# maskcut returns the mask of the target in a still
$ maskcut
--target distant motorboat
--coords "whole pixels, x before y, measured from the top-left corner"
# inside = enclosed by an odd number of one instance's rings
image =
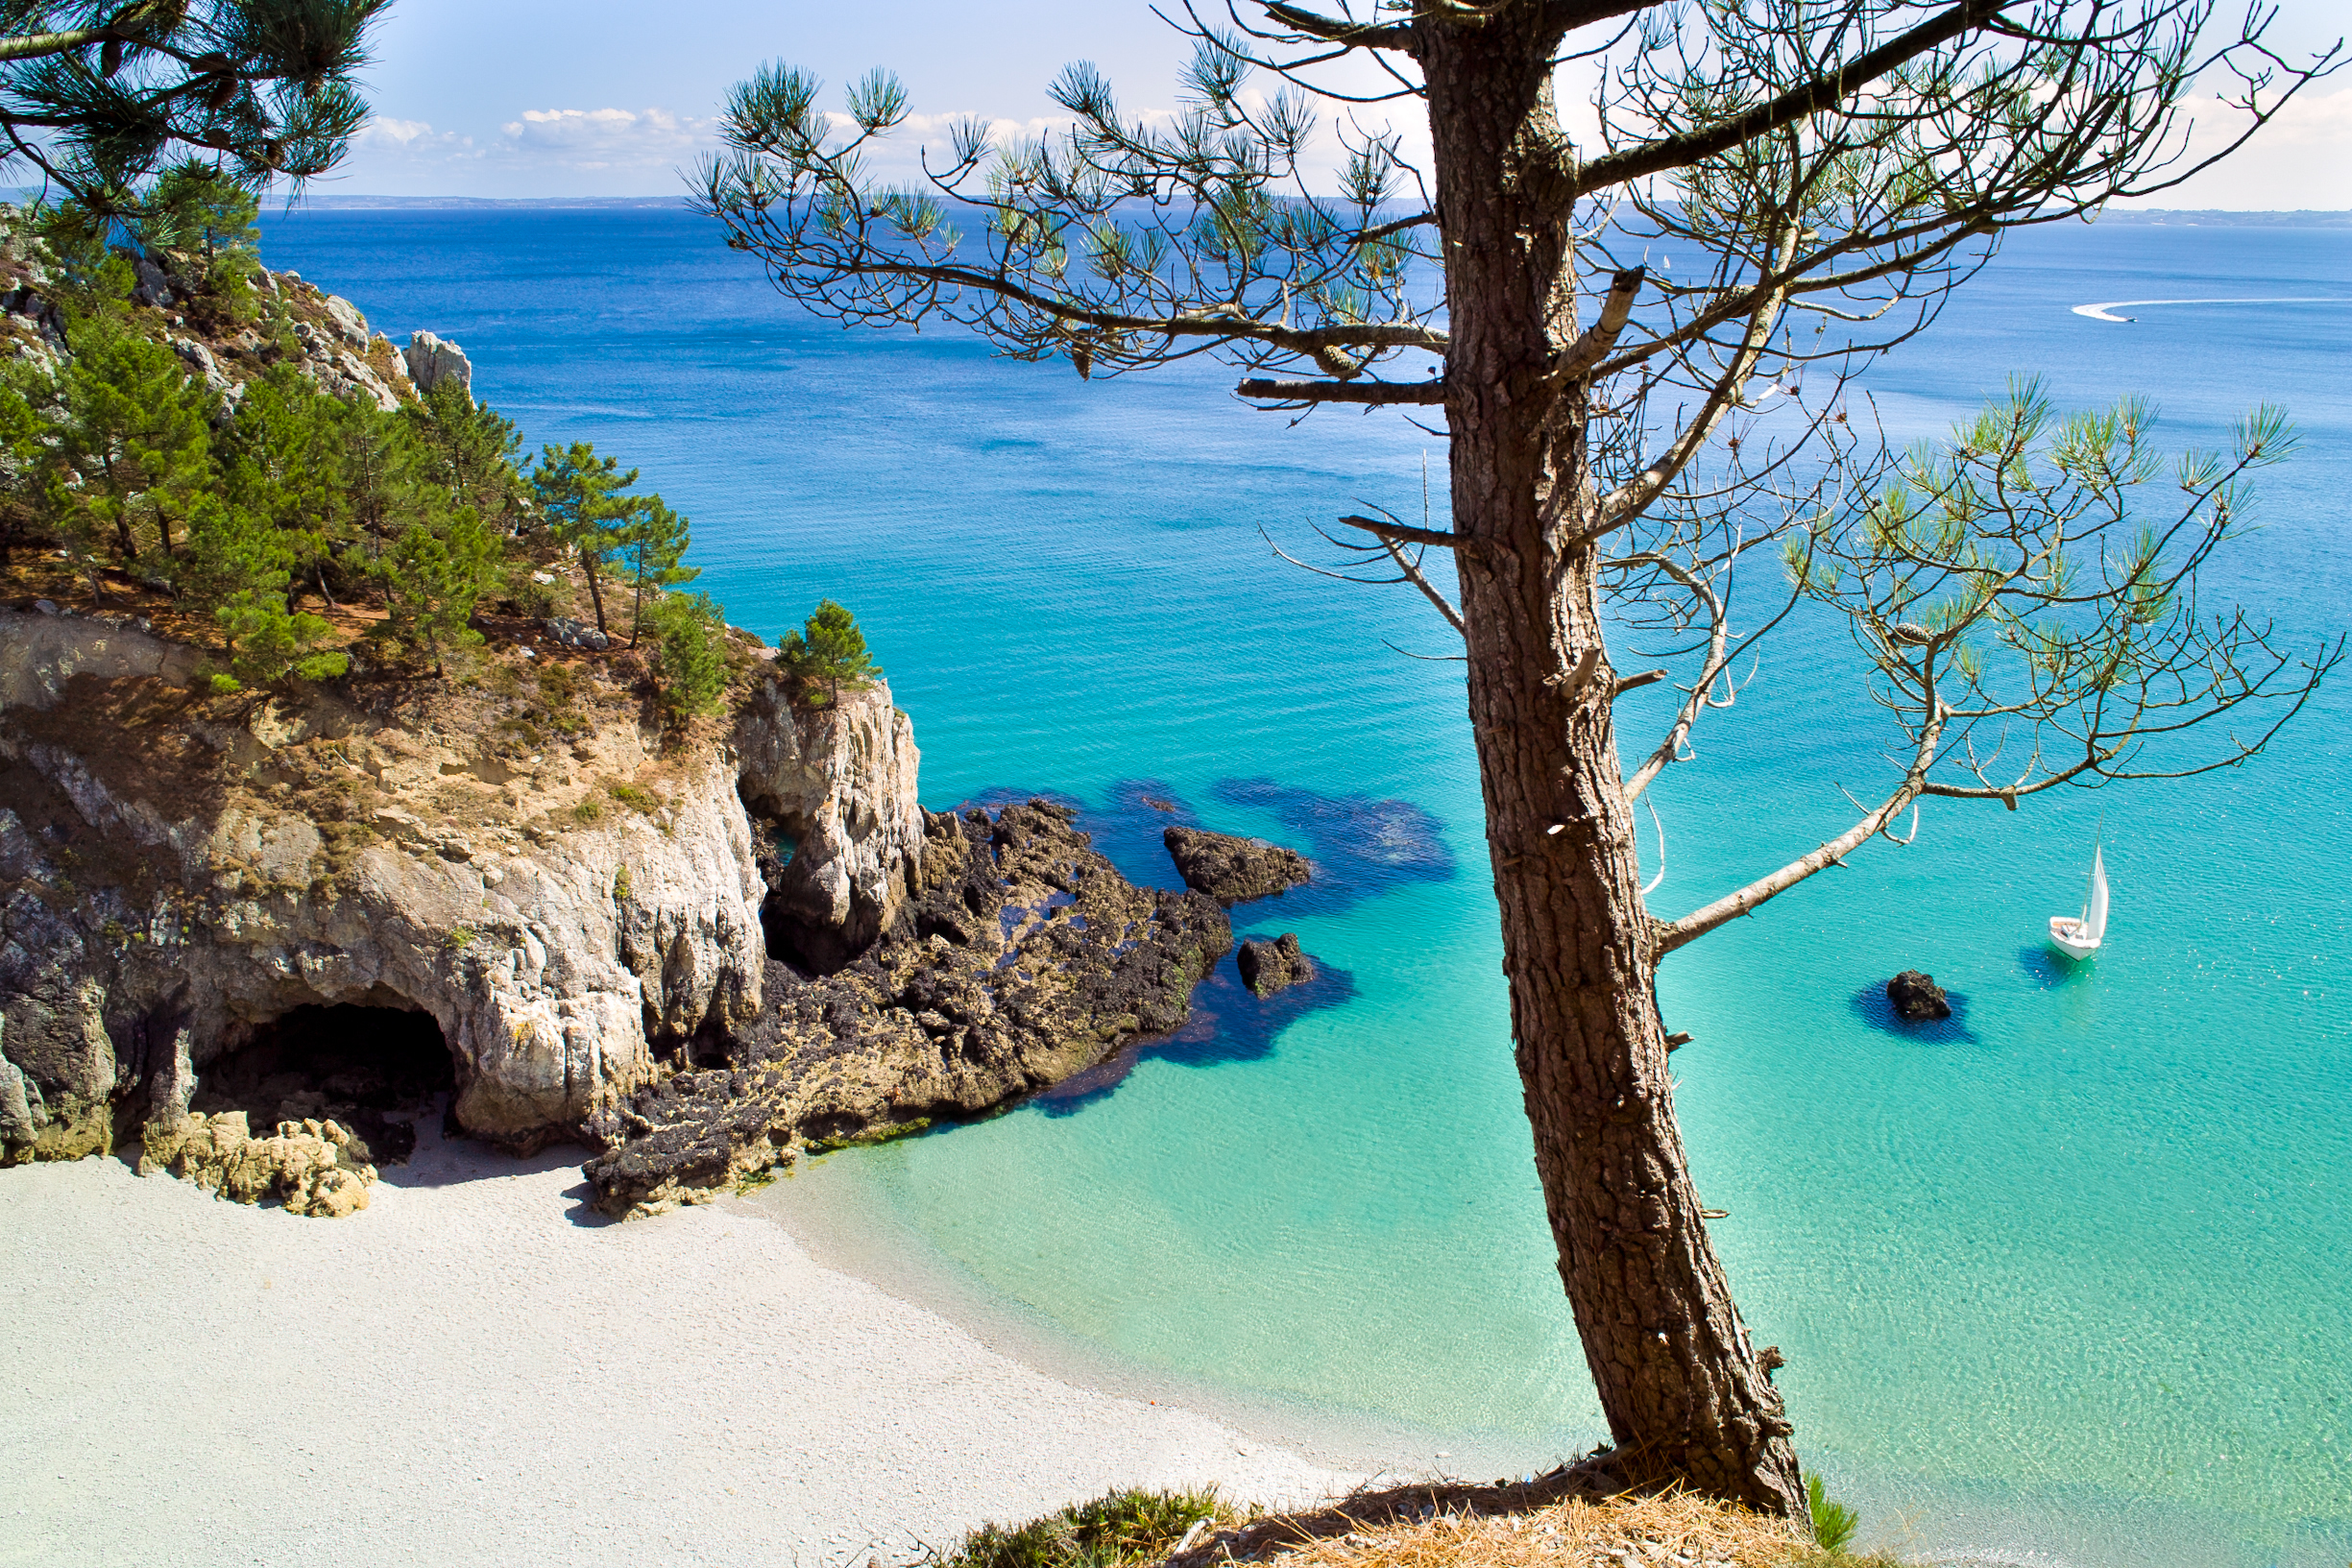
[[[2052,916],[2049,923],[2050,943],[2072,959],[2082,960],[2094,956],[2102,944],[2109,907],[2109,888],[2103,866],[2103,846],[2096,848],[2083,913],[2079,917]]]

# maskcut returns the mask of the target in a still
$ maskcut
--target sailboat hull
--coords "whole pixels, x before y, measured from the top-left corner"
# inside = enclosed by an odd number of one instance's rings
[[[2077,960],[2087,959],[2096,954],[2101,944],[2099,938],[2086,935],[2083,922],[2076,917],[2055,916],[2049,919],[2049,943],[2069,957]]]

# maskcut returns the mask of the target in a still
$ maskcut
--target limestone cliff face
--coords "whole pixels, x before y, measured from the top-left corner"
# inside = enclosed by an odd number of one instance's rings
[[[640,700],[591,668],[557,682],[526,662],[496,661],[478,688],[413,708],[322,689],[298,698],[192,696],[193,653],[123,620],[0,611],[0,1162],[97,1152],[144,1122],[180,1117],[205,1066],[297,1006],[343,1002],[421,1010],[437,1022],[456,1065],[455,1117],[469,1131],[521,1147],[573,1134],[596,1109],[655,1075],[660,1050],[759,1012],[767,955],[761,916],[775,878],[806,947],[849,949],[890,923],[919,877],[924,841],[911,728],[883,686],[843,697],[838,711],[795,712],[775,681],[759,677],[731,725],[665,753]],[[788,865],[774,851],[779,832],[797,841]]]

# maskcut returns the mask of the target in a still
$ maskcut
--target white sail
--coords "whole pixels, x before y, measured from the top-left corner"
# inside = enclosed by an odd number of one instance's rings
[[[2082,934],[2092,945],[2102,941],[2109,909],[2109,888],[2103,866],[2103,848],[2096,850],[2088,898],[2082,922]]]

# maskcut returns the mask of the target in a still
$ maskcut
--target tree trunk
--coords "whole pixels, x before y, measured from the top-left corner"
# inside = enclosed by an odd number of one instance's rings
[[[1603,647],[1594,543],[1574,541],[1595,507],[1585,444],[1590,398],[1583,385],[1556,394],[1544,383],[1554,356],[1575,337],[1570,234],[1522,184],[1561,141],[1550,100],[1549,62],[1563,28],[1542,26],[1538,7],[1497,8],[1476,26],[1423,22],[1417,29],[1428,90],[1452,339],[1445,367],[1453,512],[1467,652],[1468,693],[1502,931],[1517,1064],[1561,1272],[1621,1462],[1634,1482],[1672,1482],[1802,1522],[1807,1512],[1783,1405],[1749,1340],[1704,1226],[1676,1123],[1654,987],[1656,938],[1640,894],[1632,807],[1625,795],[1612,724],[1612,675]]]
[[[605,616],[596,564],[584,548],[581,557],[584,572],[590,590],[598,634],[606,634]]]

